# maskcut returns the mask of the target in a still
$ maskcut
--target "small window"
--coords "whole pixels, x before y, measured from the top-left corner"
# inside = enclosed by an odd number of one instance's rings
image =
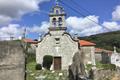
[[[60,41],[60,38],[55,38],[56,41]]]
[[[53,26],[56,27],[56,22],[53,22]]]
[[[59,26],[62,26],[62,19],[63,18],[59,17],[58,22],[59,22]]]
[[[56,44],[61,44],[58,42],[56,42]]]
[[[59,12],[60,11],[56,10],[56,14],[59,14]]]
[[[116,59],[116,61],[119,61],[119,59]]]
[[[53,22],[56,22],[56,18],[53,18]]]
[[[59,18],[59,22],[62,22],[62,18],[60,16]]]
[[[56,25],[56,18],[53,18],[52,23],[55,28]]]

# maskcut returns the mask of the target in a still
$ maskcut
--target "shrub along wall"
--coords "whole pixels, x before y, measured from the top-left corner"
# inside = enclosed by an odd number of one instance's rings
[[[51,55],[45,55],[43,58],[43,67],[49,70],[50,70],[51,64],[52,66],[53,58]]]

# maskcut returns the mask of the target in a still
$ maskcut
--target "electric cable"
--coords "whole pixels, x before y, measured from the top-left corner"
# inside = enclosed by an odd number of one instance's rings
[[[67,4],[60,0],[59,2],[72,10],[82,16],[87,18],[89,20],[102,27],[103,27],[108,30],[110,31],[112,30],[104,26],[99,23],[98,23],[91,19],[87,17],[79,11],[75,9]]]

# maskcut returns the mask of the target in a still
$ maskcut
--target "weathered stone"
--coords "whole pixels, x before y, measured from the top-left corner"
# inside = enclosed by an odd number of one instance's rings
[[[116,72],[111,70],[99,70],[95,69],[97,70],[93,70],[93,80],[107,80],[105,79],[111,80],[111,79],[114,75]]]
[[[43,60],[42,62],[44,56],[46,55],[50,55],[54,57],[53,62],[51,69],[58,70],[62,69],[63,70],[68,70],[68,66],[72,63],[72,58],[75,52],[78,51],[78,44],[77,40],[74,40],[69,33],[66,32],[67,27],[66,26],[65,17],[66,15],[64,10],[62,6],[57,5],[55,6],[51,9],[50,15],[49,13],[49,18],[50,24],[49,31],[41,40],[39,44],[38,42],[38,46],[36,50],[36,61],[38,64],[42,64]]]
[[[44,37],[42,41],[38,44],[38,46],[36,50],[36,59],[37,63],[42,64],[43,60],[42,62],[44,56],[47,55],[52,55],[54,57],[61,57],[61,64],[62,62],[61,66],[62,68],[60,69],[64,70],[69,68],[68,67],[72,62],[72,58],[75,52],[78,51],[78,45],[77,41],[72,40],[71,36],[65,33],[63,32],[65,31],[55,31],[50,33],[52,34],[50,36],[49,34]],[[58,40],[60,41],[56,41],[56,38],[60,39]],[[53,67],[52,69],[54,69],[54,63],[53,65],[52,63]]]
[[[82,46],[81,49],[82,53],[83,51],[84,57],[84,63],[85,65],[88,64],[96,65],[95,60],[95,46]]]
[[[39,44],[38,42],[38,47],[36,49],[36,60],[37,64],[42,64],[43,60],[42,62],[44,56],[46,55],[50,55],[53,56],[54,60],[53,58],[53,63],[51,69],[51,70],[55,69],[53,70],[61,70],[59,69],[65,70],[67,69],[68,71],[68,66],[72,64],[72,59],[74,55],[74,53],[78,51],[78,47],[79,49],[81,45],[80,44],[79,40],[77,39],[77,35],[75,38],[71,37],[71,35],[65,30],[67,30],[66,21],[65,23],[65,18],[66,14],[62,6],[58,5],[55,5],[51,10],[49,16],[50,25],[48,29],[49,29],[49,31],[45,36],[41,38]],[[95,58],[94,54],[95,50],[95,44],[91,43],[92,45],[82,47],[81,50],[84,52],[85,56],[84,63],[87,64],[89,63],[95,65]],[[89,43],[88,41],[87,43]]]
[[[0,80],[24,80],[25,78],[25,56],[24,56],[25,54],[23,52],[23,48],[21,47],[21,43],[18,41],[12,41],[6,42],[8,41],[4,41],[0,42]]]
[[[77,51],[73,57],[73,62],[71,66],[70,64],[69,71],[69,80],[85,80],[86,77],[85,68],[82,55],[80,51],[78,51],[78,53]]]

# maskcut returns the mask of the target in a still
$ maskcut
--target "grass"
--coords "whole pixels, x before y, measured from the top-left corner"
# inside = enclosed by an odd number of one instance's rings
[[[66,77],[67,75],[66,75],[67,74],[66,71],[49,71],[49,70],[35,70],[36,63],[35,62],[31,62],[27,64],[27,80],[37,80],[36,78],[39,78],[39,77],[46,77],[43,80],[68,80],[66,79],[67,77]],[[60,76],[61,72],[63,75]],[[39,80],[39,79],[38,80]]]
[[[27,80],[41,80],[36,78],[44,77],[44,79],[42,80],[68,80],[67,73],[67,71],[59,71],[45,70],[37,70],[35,69],[36,65],[35,56],[34,54],[29,54],[27,58]],[[96,62],[96,67],[99,69],[114,69],[115,68],[114,65],[108,64],[103,64],[99,62]],[[89,64],[89,66],[88,64],[86,69],[89,71],[93,66]]]
[[[104,64],[100,62],[96,62],[96,68],[100,69],[109,70],[107,69],[111,70],[115,70],[116,68],[116,66],[112,64]],[[91,64],[87,64],[86,67],[86,68],[88,71],[94,66]]]
[[[36,73],[35,66],[36,65],[35,61],[33,61],[28,63],[27,64],[27,80],[35,80],[34,74]]]
[[[27,62],[27,66],[26,64],[27,68],[27,78],[26,76],[27,80],[41,80],[36,78],[43,77],[45,78],[42,80],[67,80],[67,71],[61,71],[63,70],[59,71],[47,70],[37,70],[35,69],[36,65],[35,56],[36,55],[30,54],[28,56]]]

